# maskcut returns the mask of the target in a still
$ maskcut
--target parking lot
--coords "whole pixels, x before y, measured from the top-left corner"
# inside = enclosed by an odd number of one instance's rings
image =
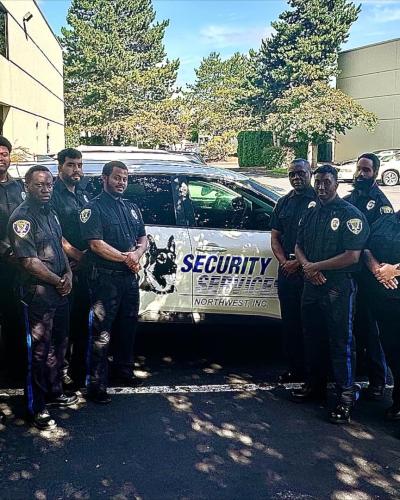
[[[249,172],[245,174],[248,175],[264,185],[270,185],[282,190],[282,195],[291,189],[290,183],[287,178],[283,177],[273,177],[258,173],[253,174]],[[396,211],[400,209],[400,185],[392,187],[384,186],[380,186],[382,190],[391,202],[393,206]],[[338,194],[342,197],[349,193],[352,189],[352,184],[348,182],[340,182],[339,185]]]

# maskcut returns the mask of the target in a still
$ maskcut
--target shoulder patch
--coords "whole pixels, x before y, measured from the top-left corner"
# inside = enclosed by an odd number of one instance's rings
[[[91,209],[83,209],[80,213],[80,219],[82,223],[86,223],[89,219],[91,217],[91,213],[92,213]]]
[[[25,191],[21,191],[21,197],[23,201],[26,199],[26,192]]]
[[[393,213],[393,209],[389,206],[385,205],[380,208],[380,213],[382,214],[386,214]]]
[[[308,208],[314,208],[316,205],[316,201],[310,201],[309,205],[308,203]]]
[[[356,235],[360,234],[363,228],[363,223],[361,219],[357,218],[353,218],[353,219],[348,220],[346,224],[348,229],[354,234]]]
[[[370,210],[374,208],[376,203],[375,200],[369,200],[366,206],[367,211],[368,210]]]
[[[13,229],[16,235],[22,238],[24,238],[29,232],[31,228],[31,225],[29,221],[23,220],[18,220],[13,223]]]
[[[335,231],[339,228],[340,224],[340,220],[337,218],[333,218],[331,221],[331,228],[334,232]]]

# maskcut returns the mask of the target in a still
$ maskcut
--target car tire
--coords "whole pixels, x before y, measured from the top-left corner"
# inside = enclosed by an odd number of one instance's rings
[[[383,185],[388,186],[394,186],[398,184],[399,182],[399,173],[394,170],[386,170],[382,175],[382,181]]]

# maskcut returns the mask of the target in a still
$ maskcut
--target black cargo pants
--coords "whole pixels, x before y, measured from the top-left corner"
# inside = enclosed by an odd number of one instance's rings
[[[394,385],[392,395],[393,403],[400,408],[400,337],[399,333],[400,315],[400,299],[383,297],[374,297],[373,307],[378,321],[380,336],[387,361],[392,373]]]
[[[63,374],[69,374],[75,382],[79,385],[85,381],[86,369],[85,370],[88,339],[88,316],[90,309],[90,305],[86,266],[73,272],[73,286],[71,294],[69,295],[70,313],[70,326],[69,343],[66,358],[63,364]]]
[[[357,349],[357,372],[363,375],[368,375],[370,385],[379,386],[385,386],[387,374],[387,367],[384,353],[381,344],[377,322],[371,306],[371,299],[368,295],[367,288],[369,284],[364,284],[361,275],[357,274],[355,278],[358,286],[354,322],[354,334],[356,339]]]
[[[296,273],[286,277],[280,268],[278,274],[278,294],[280,305],[283,329],[284,350],[290,372],[294,373],[300,376],[304,376],[304,351],[301,312],[301,301],[304,284],[302,273]]]
[[[113,346],[113,366],[117,375],[128,377],[132,375],[134,364],[134,343],[137,324],[139,304],[138,276],[130,271],[114,271],[106,269],[95,269],[88,279],[91,304],[91,310],[89,316],[89,339],[87,357],[87,365],[88,373],[86,383],[89,390],[102,391],[106,390],[108,383],[108,357],[111,341]]]
[[[337,403],[349,406],[353,403],[354,393],[355,344],[352,331],[356,288],[354,281],[349,275],[339,273],[330,278],[324,285],[316,286],[306,281],[304,287],[302,299],[302,311],[304,334],[306,381],[315,390],[320,392],[325,390],[330,368],[331,368],[334,382],[336,387]]]
[[[25,329],[28,361],[25,394],[27,400],[28,410],[32,415],[45,409],[46,397],[58,397],[63,391],[61,377],[63,363],[68,342],[69,318],[69,306],[67,297],[62,297],[52,285],[36,285],[28,287],[21,287],[21,300],[24,312]]]

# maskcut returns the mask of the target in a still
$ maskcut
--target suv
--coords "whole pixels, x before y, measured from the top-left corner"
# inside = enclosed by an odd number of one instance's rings
[[[129,169],[129,184],[124,196],[138,205],[143,215],[149,242],[148,249],[141,262],[140,283],[141,297],[140,314],[142,320],[158,321],[167,320],[188,320],[200,321],[208,315],[241,315],[280,318],[280,312],[277,294],[277,262],[271,250],[270,217],[276,203],[280,196],[273,188],[264,187],[246,176],[222,169],[185,163],[160,162],[136,164],[131,161],[125,161]],[[81,186],[92,195],[96,195],[102,188],[100,175],[103,163],[84,162],[85,175]],[[49,168],[56,173],[56,164]]]

